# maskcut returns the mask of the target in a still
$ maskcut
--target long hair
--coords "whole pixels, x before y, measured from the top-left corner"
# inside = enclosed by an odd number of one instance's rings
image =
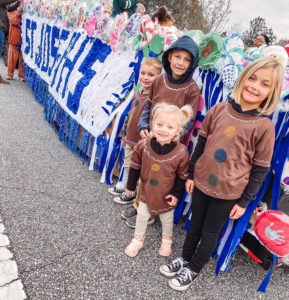
[[[232,97],[236,103],[241,104],[241,97],[242,91],[245,81],[257,71],[261,69],[270,69],[273,71],[273,75],[271,87],[267,98],[263,101],[258,109],[259,113],[266,115],[270,115],[275,109],[277,105],[280,98],[282,87],[283,80],[284,76],[284,68],[278,60],[274,58],[262,58],[250,64],[242,73],[238,79],[236,84],[232,92]]]

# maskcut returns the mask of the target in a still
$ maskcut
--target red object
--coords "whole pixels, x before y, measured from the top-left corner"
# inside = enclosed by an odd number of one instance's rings
[[[286,46],[285,44],[285,49],[289,57],[289,41],[288,39]]]
[[[289,216],[282,212],[281,211],[267,210],[257,217],[254,226],[254,230],[260,241],[268,250],[279,257],[284,257],[289,255]]]
[[[242,244],[240,243],[239,245],[245,252],[246,253],[257,263],[259,264],[263,262],[250,250]]]

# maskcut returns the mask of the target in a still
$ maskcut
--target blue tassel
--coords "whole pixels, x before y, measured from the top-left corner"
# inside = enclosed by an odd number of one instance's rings
[[[92,156],[92,152],[95,141],[95,136],[94,138],[91,134],[89,141],[89,148],[88,146],[89,150],[88,157],[89,158],[88,163],[89,166],[91,161]]]
[[[107,184],[111,184],[112,182],[112,177],[113,171],[116,165],[120,150],[121,140],[120,138],[116,137],[114,143],[118,142],[117,143],[117,146],[115,150],[116,152],[111,154],[109,158],[108,156],[107,162],[108,161],[107,165],[106,176],[106,182]],[[132,102],[132,99],[127,105],[121,115],[118,122],[119,123],[114,125],[115,126],[117,125],[116,136],[118,136],[122,128],[126,117],[130,110]]]
[[[90,133],[87,131],[86,131],[83,136],[82,139],[81,149],[82,151],[83,164],[84,164],[87,158],[87,152],[89,143]]]
[[[259,292],[265,293],[267,286],[269,282],[274,269],[276,263],[278,258],[277,257],[276,255],[273,255],[272,263],[271,267],[267,273],[261,284],[258,289],[258,293]]]
[[[107,158],[108,151],[110,140],[110,138],[109,138],[104,145],[101,159],[100,163],[99,172],[102,173],[104,169]]]
[[[76,153],[77,149],[77,142],[79,134],[79,130],[80,128],[79,124],[75,121],[75,127],[74,134],[72,138],[72,142],[71,151],[74,153]]]
[[[184,228],[187,232],[189,230],[191,221],[191,209],[188,214],[189,216],[186,221],[185,224]]]
[[[188,192],[184,192],[175,210],[174,215],[174,224],[177,224],[179,221],[181,217],[184,210],[184,208],[186,204],[185,199],[186,201],[187,193]]]
[[[284,166],[285,162],[286,162],[289,145],[289,134],[287,134],[287,135],[284,139],[282,144],[279,147],[278,151],[277,151],[279,155],[278,154],[279,159],[276,161],[275,172],[273,187],[272,196],[272,209],[277,210],[278,210],[278,203],[280,196],[280,184]]]
[[[119,159],[120,165],[120,170],[124,169],[123,168],[125,155],[125,148],[123,144],[122,143],[121,148]],[[119,180],[122,181],[123,172],[122,171],[119,177]]]
[[[101,161],[103,156],[104,148],[107,142],[106,138],[103,134],[99,136],[98,137],[96,140],[97,148],[96,152],[96,156],[94,166],[95,169],[100,171],[101,167]]]
[[[69,135],[71,127],[70,117],[69,114],[66,118],[66,125],[64,134],[64,138],[63,142],[66,147],[68,148],[69,144]]]
[[[119,137],[117,137],[114,142],[114,149],[108,163],[106,175],[106,182],[107,184],[111,184],[112,182],[112,174],[114,169],[117,162],[117,160],[120,154],[121,146],[121,138]]]

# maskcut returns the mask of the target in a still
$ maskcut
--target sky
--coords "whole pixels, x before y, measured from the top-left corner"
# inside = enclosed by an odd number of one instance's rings
[[[272,28],[278,39],[285,38],[289,39],[289,0],[231,0],[231,12],[230,19],[227,25],[227,27],[233,26],[237,24],[238,29],[244,31],[250,28],[250,21],[259,16],[265,19],[267,26]]]

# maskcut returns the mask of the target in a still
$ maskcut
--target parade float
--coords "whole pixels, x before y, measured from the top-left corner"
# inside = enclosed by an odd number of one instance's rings
[[[143,56],[152,56],[161,59],[163,51],[169,47],[179,36],[186,34],[195,40],[199,48],[199,66],[193,75],[201,90],[204,106],[197,114],[197,121],[201,123],[206,113],[213,105],[226,99],[240,73],[251,62],[263,56],[273,56],[282,61],[285,67],[288,58],[284,49],[277,46],[268,47],[261,51],[256,48],[246,52],[240,35],[234,34],[224,39],[215,33],[205,34],[198,30],[183,32],[179,30],[165,32],[159,31],[142,6],[136,6],[133,14],[126,12],[110,15],[114,9],[110,0],[66,0],[36,1],[24,0],[24,12],[22,22],[22,47],[27,81],[33,92],[36,100],[43,105],[45,118],[51,126],[57,129],[59,140],[88,164],[90,170],[101,172],[101,183],[112,184],[113,175],[118,174],[121,180],[124,150],[120,133],[126,116],[129,112],[133,95],[138,88],[138,73]],[[289,164],[288,160],[289,134],[289,71],[287,67],[280,103],[272,117],[276,130],[276,139],[271,171],[256,198],[249,205],[244,216],[236,222],[228,221],[215,254],[217,260],[216,273],[229,270],[237,248],[244,233],[253,226],[250,219],[271,185],[270,200],[272,209],[277,211],[281,186],[285,191],[289,191]],[[186,216],[186,228],[190,221],[190,197],[184,194],[175,212],[175,222]],[[273,266],[288,259],[288,254],[281,256],[274,252],[270,271],[258,290],[264,291]],[[196,128],[191,135],[188,147],[192,152],[198,133]],[[273,233],[275,228],[270,228]],[[132,5],[133,1],[127,1]]]

